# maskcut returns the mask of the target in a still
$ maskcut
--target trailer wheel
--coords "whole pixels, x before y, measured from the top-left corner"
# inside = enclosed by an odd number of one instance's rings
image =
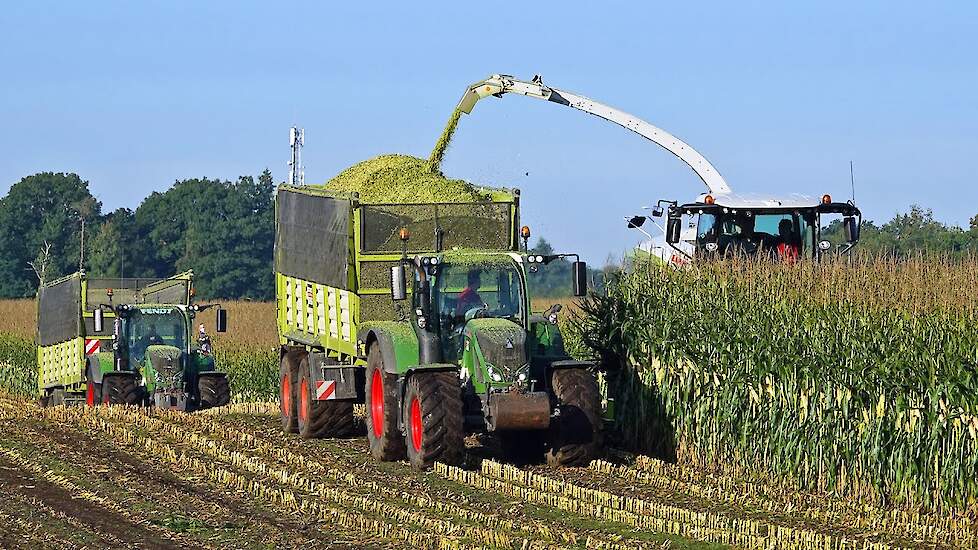
[[[140,386],[135,376],[130,374],[114,375],[108,373],[103,377],[102,390],[102,403],[108,405],[139,405],[143,403],[144,395],[144,388]]]
[[[295,384],[297,373],[297,367],[292,354],[285,354],[281,359],[280,366],[279,389],[280,411],[282,428],[285,433],[296,433],[298,430],[298,424],[296,416],[297,410],[295,400],[296,393]]]
[[[317,400],[308,362],[308,358],[304,358],[299,366],[298,411],[298,428],[300,437],[307,439],[329,437],[344,437],[354,434],[356,429],[356,419],[354,415],[354,403],[349,400]]]
[[[586,369],[554,369],[551,380],[553,391],[558,403],[559,415],[552,419],[548,434],[547,463],[553,466],[585,466],[598,455],[601,448],[601,429],[600,394],[594,375]]]
[[[429,468],[437,461],[452,465],[460,464],[464,456],[464,423],[461,390],[458,375],[453,372],[419,372],[411,375],[408,381],[404,404],[404,424],[407,428],[406,441],[407,456],[411,465],[417,468]]]
[[[205,409],[223,406],[229,404],[231,399],[231,393],[228,380],[225,374],[210,374],[199,376],[198,383],[199,409]]]
[[[380,346],[375,344],[368,351],[368,363],[365,375],[366,384],[365,401],[367,416],[367,431],[371,454],[379,461],[392,461],[402,459],[405,455],[404,439],[398,429],[398,417],[400,406],[397,390],[397,376],[386,373]]]

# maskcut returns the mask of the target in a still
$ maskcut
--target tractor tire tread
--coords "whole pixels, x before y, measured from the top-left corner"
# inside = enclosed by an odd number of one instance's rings
[[[458,465],[463,461],[465,448],[464,441],[463,407],[461,391],[457,374],[453,372],[443,372],[427,373],[415,373],[409,380],[406,403],[410,403],[410,396],[417,394],[423,411],[422,433],[422,448],[416,453],[409,444],[409,457],[413,466],[421,468],[428,468],[436,461],[451,465]],[[406,414],[410,414],[410,406],[405,406]]]
[[[552,386],[561,414],[553,419],[548,435],[547,461],[550,466],[585,466],[600,453],[602,444],[601,395],[594,375],[586,369],[557,369],[552,372]]]

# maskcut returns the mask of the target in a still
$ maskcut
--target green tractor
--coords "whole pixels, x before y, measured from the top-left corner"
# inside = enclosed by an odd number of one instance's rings
[[[230,402],[230,390],[226,374],[216,370],[210,339],[201,326],[194,340],[193,324],[198,313],[217,306],[217,331],[226,332],[227,313],[218,306],[192,304],[192,273],[188,272],[169,279],[149,281],[138,279],[90,279],[81,272],[41,287],[38,312],[39,342],[38,355],[41,404],[52,405],[83,401],[87,405],[106,404],[149,405],[187,411],[224,405]],[[65,317],[77,319],[75,323],[63,323]]]
[[[366,429],[372,455],[382,462],[407,458],[414,467],[425,468],[436,462],[459,463],[465,455],[465,436],[478,433],[493,433],[510,459],[519,462],[544,461],[558,465],[586,465],[602,448],[601,400],[593,363],[574,360],[566,353],[557,323],[558,305],[545,314],[531,314],[526,278],[550,265],[570,267],[576,297],[586,294],[586,266],[573,255],[538,255],[525,252],[529,229],[519,229],[519,191],[484,189],[486,200],[475,203],[411,204],[371,204],[322,188],[281,186],[276,203],[276,290],[278,323],[281,346],[280,401],[283,430],[308,438],[349,436],[357,432],[353,410],[356,403],[366,404]]]

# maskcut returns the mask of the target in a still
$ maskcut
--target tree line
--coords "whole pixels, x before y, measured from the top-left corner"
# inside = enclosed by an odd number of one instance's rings
[[[166,192],[153,192],[134,210],[123,208],[103,213],[102,204],[90,193],[89,184],[76,174],[43,172],[20,179],[0,201],[0,298],[34,297],[40,280],[48,281],[75,272],[81,264],[92,277],[135,277],[162,278],[193,268],[200,297],[267,300],[274,298],[273,254],[274,242],[274,182],[269,169],[256,176],[241,176],[236,181],[202,178],[176,181]],[[859,248],[865,253],[905,255],[927,252],[958,256],[978,254],[978,216],[973,217],[967,229],[939,222],[930,210],[916,206],[881,225],[864,220]],[[558,297],[570,295],[570,262],[560,261],[529,277],[531,292],[537,296]],[[823,235],[836,242],[843,241],[841,225],[837,220],[824,229]],[[532,249],[539,254],[553,253],[550,244],[541,237]],[[593,271],[592,282],[600,287],[601,271]],[[84,258],[81,243],[84,226]]]

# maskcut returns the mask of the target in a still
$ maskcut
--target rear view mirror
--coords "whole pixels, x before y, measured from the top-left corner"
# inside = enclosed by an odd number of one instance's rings
[[[227,311],[219,306],[217,307],[216,314],[216,332],[223,333],[227,331],[228,318]]]
[[[393,301],[401,301],[406,299],[406,280],[403,267],[398,265],[391,267],[391,296]]]
[[[102,333],[104,328],[104,315],[102,310],[103,309],[99,308],[94,310],[94,332],[98,333]]]
[[[681,234],[681,226],[682,220],[680,216],[671,214],[667,220],[666,237],[667,242],[671,244],[675,244],[680,242]]]
[[[823,251],[828,251],[831,247],[831,242],[827,240],[823,240],[818,243],[818,248]]]
[[[844,226],[846,239],[849,243],[853,243],[859,240],[860,228],[859,224],[855,216],[851,216],[844,218]]]
[[[642,226],[646,222],[646,217],[642,216],[634,216],[628,220],[628,229],[638,228]]]
[[[588,290],[587,277],[587,267],[585,262],[581,261],[576,261],[572,263],[573,289],[575,297],[582,297],[586,295]]]

